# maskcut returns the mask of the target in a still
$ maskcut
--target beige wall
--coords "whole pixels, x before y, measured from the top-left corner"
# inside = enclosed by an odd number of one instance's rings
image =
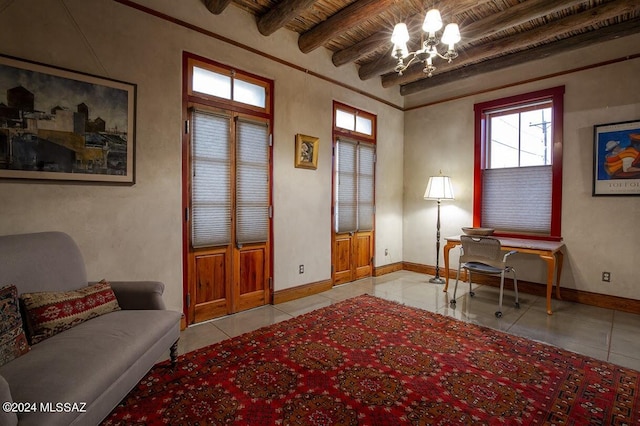
[[[435,264],[435,240],[436,203],[422,200],[429,175],[441,172],[452,176],[456,200],[442,203],[442,236],[459,234],[461,226],[470,226],[472,222],[473,178],[473,107],[474,103],[561,85],[565,85],[562,234],[567,246],[562,282],[563,287],[636,299],[640,297],[636,267],[640,262],[640,199],[636,197],[592,197],[593,125],[620,121],[640,119],[640,58],[523,84],[517,82],[578,68],[582,66],[638,53],[639,35],[478,77],[407,97],[407,106],[415,106],[457,97],[465,93],[477,94],[408,111],[405,115],[405,155],[404,260],[424,264]],[[519,277],[534,282],[545,282],[545,265],[534,256],[520,255],[516,264]],[[603,270],[612,273],[612,283],[600,282]],[[453,267],[457,267],[457,251],[452,251]],[[512,83],[510,88],[495,90],[490,88]]]
[[[377,114],[379,119],[378,206],[376,246],[378,266],[402,259],[402,153],[403,115],[401,111],[345,88],[194,31],[108,0],[74,0],[54,1],[23,0],[10,3],[0,10],[0,53],[137,84],[136,185],[128,187],[89,185],[0,182],[0,234],[54,230],[66,231],[78,242],[85,257],[90,279],[156,279],[166,283],[165,300],[171,309],[182,310],[181,110],[182,52],[187,51],[275,80],[274,166],[274,286],[279,290],[303,284],[330,279],[331,136],[332,101],[336,100]],[[306,56],[298,52],[295,33],[282,29],[267,39],[257,32],[253,18],[231,6],[220,17],[210,14],[200,0],[166,1],[139,1],[164,13],[175,12],[179,18],[258,49],[398,105],[402,102],[397,90],[383,90],[378,82],[360,82],[354,66],[346,66],[338,69],[330,65],[330,53],[322,48]],[[296,132],[320,137],[320,156],[317,171],[294,169],[294,142]],[[298,274],[298,264],[305,264],[305,274]],[[394,258],[383,256],[387,247]],[[245,29],[239,37],[236,33],[237,28]]]
[[[441,170],[453,177],[457,200],[443,204],[443,235],[454,234],[471,222],[473,118],[473,103],[564,83],[566,87],[563,233],[568,247],[563,286],[638,299],[632,265],[638,264],[638,197],[591,198],[592,124],[640,118],[639,59],[631,61],[486,93],[403,113],[398,109],[264,57],[109,0],[8,1],[0,10],[0,53],[137,84],[136,185],[128,187],[0,181],[0,234],[54,230],[66,231],[78,241],[85,256],[90,279],[157,279],[167,283],[165,298],[170,309],[182,309],[181,112],[182,51],[188,51],[275,80],[274,167],[274,279],[276,291],[330,278],[331,108],[333,99],[378,114],[378,129],[376,266],[405,261],[434,265],[435,256],[435,204],[422,199],[428,176]],[[207,11],[200,0],[150,0],[139,0],[139,3],[234,40],[391,102],[410,106],[491,87],[495,81],[510,83],[619,55],[640,44],[638,36],[616,42],[611,50],[594,49],[554,58],[442,87],[403,99],[396,88],[383,90],[377,79],[361,83],[354,66],[332,67],[328,50],[319,49],[305,56],[297,49],[297,34],[282,29],[267,38],[257,32],[254,19],[233,6],[217,17]],[[321,149],[317,171],[293,168],[295,133],[319,136]],[[544,281],[540,266],[535,259],[522,259],[523,278]],[[612,271],[612,284],[600,284],[601,270]],[[298,264],[305,264],[305,275],[298,274]]]

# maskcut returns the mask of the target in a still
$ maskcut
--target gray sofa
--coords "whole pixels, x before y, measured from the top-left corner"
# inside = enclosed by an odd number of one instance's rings
[[[91,319],[33,345],[30,351],[0,367],[0,403],[15,402],[34,404],[32,413],[12,413],[0,408],[0,425],[98,425],[155,364],[170,350],[174,363],[180,330],[180,313],[166,310],[162,297],[164,287],[163,283],[150,281],[114,282],[105,277],[111,284],[121,309]],[[18,293],[75,290],[88,285],[83,258],[75,242],[66,234],[58,232],[0,236],[0,286],[12,284],[18,288]],[[59,412],[43,412],[41,403],[54,403],[50,407]],[[56,403],[80,404],[56,407]]]

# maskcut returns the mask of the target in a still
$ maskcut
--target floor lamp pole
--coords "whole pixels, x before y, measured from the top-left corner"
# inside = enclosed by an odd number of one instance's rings
[[[444,284],[445,281],[439,276],[439,262],[440,240],[440,206],[441,202],[439,198],[437,201],[437,223],[436,246],[436,260],[435,277],[429,280],[430,283],[440,284]]]

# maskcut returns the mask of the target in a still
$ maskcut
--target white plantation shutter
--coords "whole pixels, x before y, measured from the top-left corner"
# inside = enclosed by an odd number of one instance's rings
[[[374,177],[375,155],[375,148],[373,144],[363,143],[358,144],[358,183],[357,188],[358,196],[357,200],[358,210],[358,231],[368,231],[373,229],[374,207]]]
[[[552,166],[521,167],[483,170],[482,226],[505,231],[516,231],[549,234],[551,230],[552,172]]]
[[[266,123],[237,119],[236,176],[236,212],[237,217],[236,242],[240,244],[266,242],[269,235],[269,134]]]
[[[192,177],[191,222],[192,246],[197,247],[203,247],[229,244],[231,239],[230,232],[231,210],[230,177],[231,168],[230,149],[230,117],[215,114],[205,111],[193,110],[192,119],[193,124],[191,145],[192,155]]]
[[[372,230],[374,213],[374,179],[375,157],[375,146],[369,143],[357,142],[345,139],[339,139],[336,144],[336,160],[337,172],[335,213],[336,221],[336,232],[340,233]]]

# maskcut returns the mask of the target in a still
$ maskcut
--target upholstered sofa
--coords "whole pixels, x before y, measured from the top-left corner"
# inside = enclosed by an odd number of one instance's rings
[[[180,313],[166,309],[162,297],[164,286],[161,282],[146,281],[124,282],[109,281],[106,275],[108,283],[117,302],[112,300],[109,305],[112,311],[81,321],[34,344],[26,341],[28,351],[0,366],[0,425],[95,425],[100,423],[154,365],[170,351],[174,363],[180,330]],[[39,295],[43,292],[65,293],[75,290],[96,287],[88,283],[84,261],[77,245],[68,235],[60,232],[0,236],[0,287],[15,285],[17,292],[12,288],[13,293]],[[22,320],[27,315],[22,298]],[[145,262],[142,255],[139,262]]]

